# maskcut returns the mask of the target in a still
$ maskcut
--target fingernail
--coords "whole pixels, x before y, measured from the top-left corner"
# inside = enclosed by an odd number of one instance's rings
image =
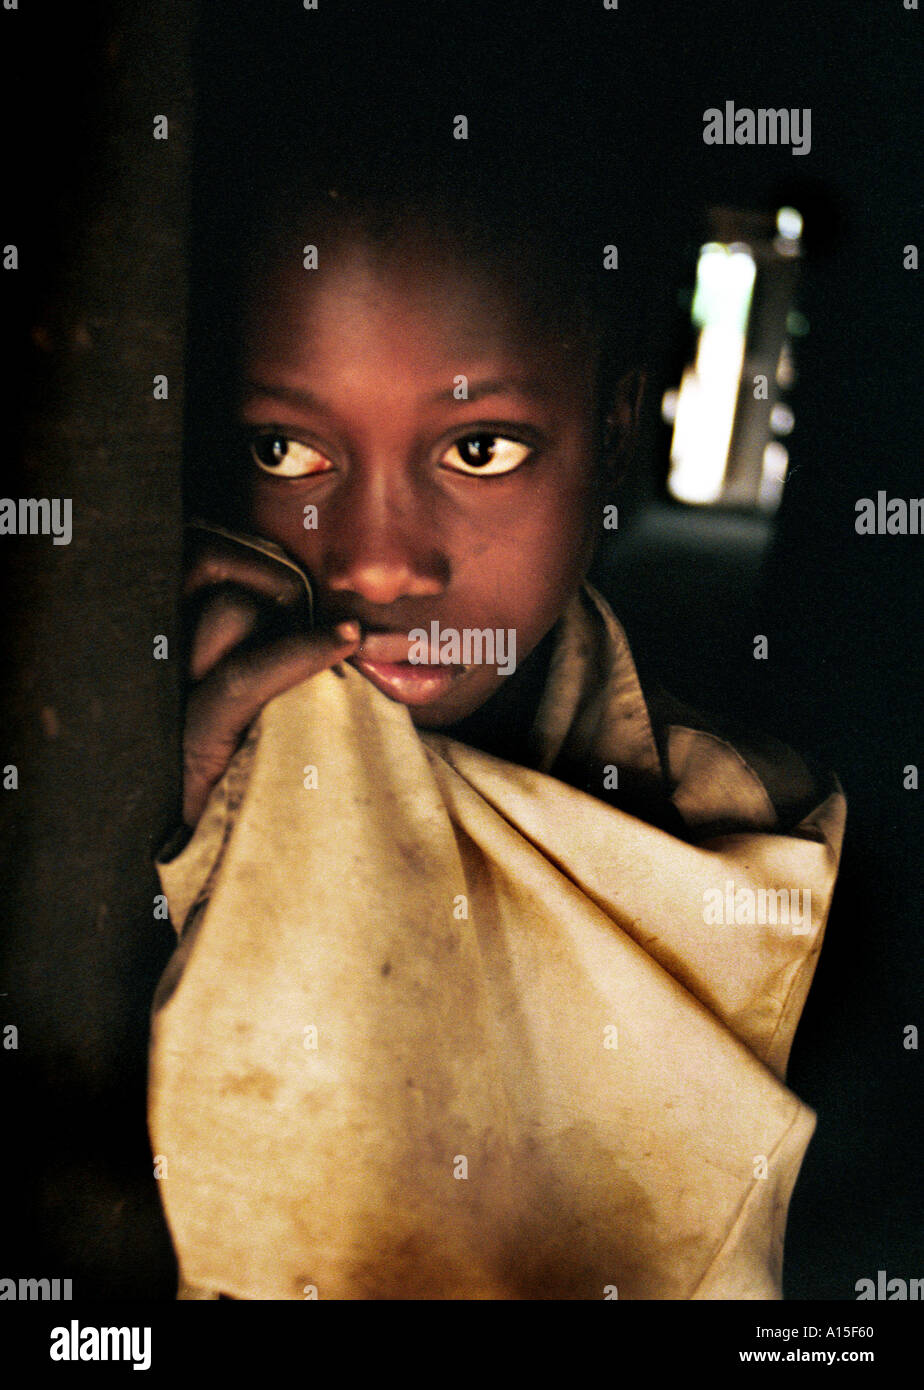
[[[360,633],[360,628],[358,622],[351,620],[338,623],[334,630],[336,635],[344,642],[352,642],[358,640]]]

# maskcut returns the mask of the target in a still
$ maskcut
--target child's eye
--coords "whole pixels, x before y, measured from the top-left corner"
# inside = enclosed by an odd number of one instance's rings
[[[530,447],[514,440],[486,433],[479,433],[457,440],[440,460],[441,465],[469,475],[494,476],[510,472],[522,464],[533,451]]]
[[[331,466],[329,459],[316,449],[277,433],[266,433],[253,439],[250,446],[253,459],[263,471],[278,476],[293,478],[328,471]]]

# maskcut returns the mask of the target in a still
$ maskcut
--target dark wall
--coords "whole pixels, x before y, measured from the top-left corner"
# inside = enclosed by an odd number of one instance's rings
[[[170,942],[165,923],[154,921],[152,854],[176,813],[180,666],[175,611],[179,563],[186,219],[190,131],[189,14],[179,3],[95,7],[33,6],[2,14],[4,131],[18,130],[9,165],[3,242],[18,244],[20,268],[3,274],[4,326],[17,372],[4,414],[20,421],[19,448],[5,451],[3,496],[71,499],[74,535],[68,545],[40,535],[3,537],[5,657],[3,763],[17,766],[19,786],[1,794],[4,926],[0,1021],[18,1028],[18,1047],[1,1052],[4,1120],[2,1254],[4,1277],[71,1277],[76,1297],[173,1291],[172,1257],[160,1223],[145,1127],[146,1012]],[[168,140],[153,140],[155,114],[168,115]],[[154,400],[154,374],[167,375],[167,400]],[[153,658],[158,634],[168,638],[167,659]]]

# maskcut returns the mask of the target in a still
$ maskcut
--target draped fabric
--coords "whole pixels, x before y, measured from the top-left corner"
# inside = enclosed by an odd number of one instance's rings
[[[563,616],[532,736],[534,767],[519,767],[413,725],[408,713],[349,667],[316,676],[266,705],[179,856],[158,866],[179,942],[154,999],[148,1116],[163,1202],[181,1268],[181,1296],[260,1299],[779,1298],[785,1213],[815,1117],[784,1085],[786,1061],[821,943],[843,832],[845,805],[838,786],[815,789],[803,764],[783,750],[749,756],[706,730],[656,718],[643,693],[622,631],[602,599],[586,587]]]

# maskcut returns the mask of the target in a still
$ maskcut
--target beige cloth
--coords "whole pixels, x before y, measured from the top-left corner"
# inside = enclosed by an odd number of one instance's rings
[[[601,599],[587,588],[566,612],[534,733],[539,771],[515,766],[413,726],[406,708],[387,699],[351,668],[319,675],[269,703],[211,799],[190,844],[159,872],[181,940],[155,997],[148,1109],[154,1152],[167,1162],[160,1188],[187,1296],[268,1299],[335,1298],[778,1298],[786,1209],[815,1117],[780,1080],[820,947],[842,836],[845,806],[837,786],[786,835],[764,779],[725,741],[688,727],[653,728],[622,631]],[[733,886],[810,890],[812,926],[706,924],[704,893]],[[642,795],[662,794],[688,827],[683,839],[549,775],[562,765],[583,765],[596,787],[607,763]],[[777,788],[804,796],[807,773],[794,759]],[[306,766],[317,767],[317,788],[304,787]]]

